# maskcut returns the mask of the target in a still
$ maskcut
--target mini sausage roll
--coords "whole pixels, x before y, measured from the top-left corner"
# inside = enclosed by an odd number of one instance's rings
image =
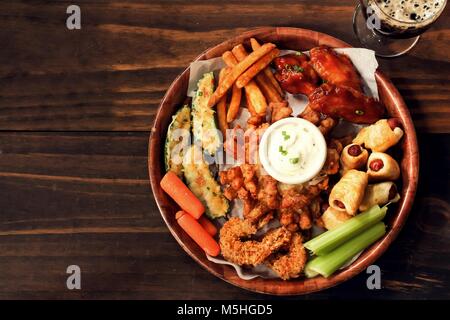
[[[371,185],[368,185],[365,193],[364,198],[359,208],[360,211],[365,211],[369,209],[376,204],[381,206],[386,204],[389,202],[394,203],[399,201],[400,197],[395,184],[389,181],[390,182],[384,182]]]
[[[367,172],[370,181],[392,181],[398,179],[400,175],[400,168],[396,160],[389,155],[385,153],[377,152],[373,152],[369,157],[367,165]]]
[[[351,169],[358,169],[366,165],[368,158],[369,154],[367,150],[357,144],[348,144],[343,150],[340,157],[341,169],[342,174]]]
[[[349,219],[353,217],[345,212],[343,212],[339,211],[331,207],[327,207],[329,208],[322,214],[321,218],[325,228],[328,230],[332,230],[336,228]]]
[[[365,190],[368,183],[368,177],[367,173],[360,171],[352,169],[352,170],[347,171],[337,184],[332,188],[329,198],[329,205],[338,211],[347,213],[351,215],[355,215],[363,199]]]
[[[364,147],[370,149],[374,152],[383,152],[385,151],[397,143],[402,137],[404,133],[400,126],[400,122],[393,118],[391,119],[382,119],[378,121],[374,124],[364,128],[360,130],[356,137],[353,139],[353,143],[364,145]]]

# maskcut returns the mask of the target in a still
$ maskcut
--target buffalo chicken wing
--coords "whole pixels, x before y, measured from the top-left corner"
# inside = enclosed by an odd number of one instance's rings
[[[308,95],[318,86],[319,78],[310,63],[309,58],[304,54],[301,53],[297,54],[291,54],[279,57],[274,60],[274,63],[276,70],[275,76],[284,90],[292,94],[303,94]]]
[[[353,64],[349,58],[345,54],[340,54],[328,47],[322,46],[310,49],[311,64],[319,75],[325,82],[338,86],[345,86],[350,87],[361,92],[361,82],[360,77]]]

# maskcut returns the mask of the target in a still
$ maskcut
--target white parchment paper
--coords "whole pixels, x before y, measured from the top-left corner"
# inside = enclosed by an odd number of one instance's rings
[[[361,76],[363,84],[363,88],[366,95],[379,99],[377,84],[375,78],[375,72],[378,66],[374,51],[362,48],[337,48],[337,52],[346,54],[350,59]],[[212,59],[192,62],[190,65],[190,73],[187,96],[193,97],[197,88],[197,83],[205,73],[214,71],[216,76],[219,70],[226,66],[222,58],[218,57]],[[277,276],[271,269],[264,265],[262,265],[249,269],[245,269],[240,266],[225,260],[219,257],[212,257],[207,255],[208,260],[218,264],[229,265],[233,267],[241,279],[247,280],[251,280],[257,277],[270,278],[276,278]],[[307,97],[303,95],[294,95],[287,93],[286,97],[293,110],[293,115],[296,116],[301,113],[308,103]],[[354,124],[341,120],[338,125],[334,128],[332,134],[336,137],[340,137],[358,132],[362,126]],[[250,115],[246,108],[241,108],[239,113],[232,125],[239,124],[242,128],[246,128],[246,122]],[[234,200],[232,206],[230,216],[236,216],[242,218],[243,206],[241,200]],[[263,229],[258,231],[263,233],[272,228],[279,227],[279,222],[274,220]],[[346,267],[355,261],[361,253],[361,251],[345,265],[341,269]],[[280,50],[280,56],[297,52],[290,50]],[[316,236],[325,230],[315,229]],[[223,225],[225,220],[222,218],[218,225]],[[228,168],[225,166],[220,169]],[[308,52],[302,52],[308,54]]]

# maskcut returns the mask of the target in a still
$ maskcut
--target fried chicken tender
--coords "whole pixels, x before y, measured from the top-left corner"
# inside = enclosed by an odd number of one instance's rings
[[[219,172],[219,177],[221,185],[226,186],[224,189],[224,193],[225,197],[229,200],[234,200],[238,195],[239,190],[243,187],[244,181],[240,167],[233,167],[228,170]]]
[[[337,123],[337,122],[334,118],[330,117],[326,117],[325,119],[321,120],[318,127],[322,134],[326,137],[336,125]]]
[[[340,139],[330,139],[327,149],[327,157],[324,165],[321,171],[322,174],[331,175],[335,174],[339,171],[340,167],[339,158],[340,160],[340,153],[341,153],[343,149],[343,145]],[[344,141],[348,139],[345,137],[341,139]]]
[[[281,200],[279,214],[280,223],[290,231],[305,230],[309,230],[312,226],[315,219],[312,215],[312,211],[317,212],[316,201],[319,201],[321,192],[328,189],[328,177],[324,177],[322,181],[316,184],[309,184],[293,185],[279,184],[279,188],[281,196]]]
[[[272,177],[268,175],[259,175],[259,166],[253,165],[251,169],[247,169],[249,173],[249,179],[251,175],[251,182],[248,183],[253,187],[255,184],[255,176],[257,176],[256,197],[255,197],[253,192],[252,195],[257,202],[256,206],[245,216],[253,221],[257,221],[261,219],[260,226],[265,222],[271,221],[267,219],[269,218],[262,219],[262,217],[269,213],[272,210],[277,209],[279,205],[278,196],[278,191],[277,186],[278,182]]]
[[[269,123],[263,123],[259,125],[249,125],[247,129],[244,134],[244,145],[245,159],[245,163],[250,164],[259,164],[259,157],[258,153],[259,143],[265,130],[269,127]]]
[[[304,119],[312,123],[317,126],[320,122],[321,120],[321,116],[320,112],[316,111],[309,106],[311,105],[308,104],[303,111],[299,116],[299,117]]]
[[[225,223],[220,231],[220,245],[222,254],[225,259],[238,265],[255,266],[262,263],[273,253],[290,243],[292,235],[286,228],[282,227],[272,230],[265,234],[261,241],[251,240],[243,240],[249,238],[257,232],[257,227],[248,220],[242,220],[236,217],[232,217]]]
[[[304,119],[312,123],[318,127],[322,134],[326,137],[336,125],[337,121],[333,118],[322,114],[318,111],[315,110],[308,104],[303,111],[299,116],[299,117]]]
[[[269,209],[274,209],[278,208],[279,204],[278,197],[278,187],[277,189],[278,182],[274,178],[269,175],[261,175],[259,178],[259,190],[257,198],[263,205]]]
[[[224,191],[224,196],[231,201],[237,198],[241,199],[244,204],[244,208],[243,212],[244,216],[248,214],[254,207],[254,201],[249,192],[246,188],[245,181],[241,167],[234,167],[227,170],[219,172],[219,176],[220,182],[223,187]]]
[[[256,199],[257,198],[258,190],[258,182],[257,171],[258,169],[256,165],[246,164],[244,164],[239,167],[241,168],[243,179],[243,184],[245,188],[245,189],[249,191],[251,196]]]
[[[307,259],[307,253],[302,242],[302,238],[299,234],[295,233],[292,235],[292,239],[289,245],[288,251],[285,255],[280,254],[276,254],[275,258],[271,259],[269,263],[269,267],[277,273],[283,280],[287,280],[293,278],[297,278],[301,273],[304,269]]]
[[[279,218],[281,225],[285,226],[289,231],[294,232],[299,230],[309,230],[312,226],[312,222],[313,220],[310,214],[309,210],[307,206],[306,206],[301,209],[302,210],[296,211],[289,208],[281,209],[280,212]]]
[[[245,219],[253,223],[255,223],[263,217],[269,211],[263,204],[259,203],[258,203],[247,213],[249,214],[244,214]]]
[[[294,232],[299,230],[299,215],[293,210],[289,208],[283,208],[279,210],[279,218],[280,224],[287,228],[289,231]]]
[[[291,116],[293,111],[291,107],[289,106],[287,101],[283,101],[283,102],[270,103],[269,106],[270,111],[271,109],[271,123],[273,123],[279,120],[290,117]]]
[[[263,116],[259,115],[252,115],[247,121],[248,124],[253,126],[257,126],[261,125],[264,121],[265,120]]]
[[[322,172],[328,175],[332,175],[335,174],[339,171],[340,165],[339,161],[340,157],[340,156],[336,149],[331,148],[327,148],[327,157],[323,169],[322,167]]]
[[[247,219],[261,227],[269,222],[273,216],[272,210],[277,209],[279,204],[278,197],[277,181],[269,175],[261,175],[259,165],[244,164],[239,167],[234,167],[219,173],[220,182],[224,189],[224,194],[229,200],[233,200],[237,198],[243,200],[244,206],[243,216]]]

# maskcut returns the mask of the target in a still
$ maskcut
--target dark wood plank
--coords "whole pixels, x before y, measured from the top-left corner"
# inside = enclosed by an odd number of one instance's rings
[[[21,133],[0,133],[0,189],[2,193],[0,200],[2,215],[0,222],[0,235],[24,232],[37,233],[99,232],[132,232],[152,230],[161,226],[153,223],[159,212],[153,200],[148,180],[146,153],[147,149],[148,133]]]
[[[321,1],[319,5],[313,1],[285,1],[281,4],[272,0],[228,1],[77,1],[82,9],[82,30],[69,32],[65,27],[65,9],[69,4],[68,0],[44,4],[40,1],[9,1],[2,1],[0,20],[0,41],[4,47],[0,56],[0,130],[119,130],[148,131],[160,100],[173,79],[203,50],[247,29],[267,25],[302,27],[329,33],[354,45],[358,44],[350,28],[354,1]],[[450,93],[449,85],[450,61],[447,53],[450,47],[448,10],[434,27],[423,36],[418,46],[408,55],[396,60],[381,61],[381,67],[398,85],[410,108],[419,132],[450,133],[450,119],[446,109]]]

